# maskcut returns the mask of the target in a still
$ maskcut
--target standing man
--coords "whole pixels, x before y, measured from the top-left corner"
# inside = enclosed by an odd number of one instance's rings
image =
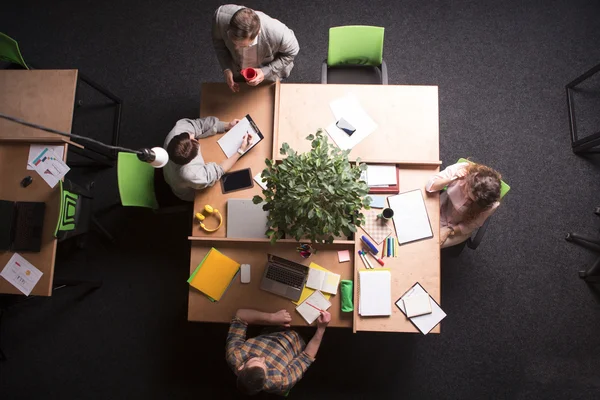
[[[256,71],[256,77],[246,83],[252,86],[256,86],[264,80],[274,81],[288,77],[293,67],[293,61],[299,50],[299,45],[292,30],[278,20],[272,18],[261,12],[237,5],[223,5],[218,8],[213,17],[212,30],[213,44],[227,84],[233,92],[239,91],[239,82],[244,80],[240,73],[241,69],[252,68]]]
[[[211,186],[220,179],[223,174],[229,170],[247,149],[252,139],[251,135],[246,134],[237,153],[219,164],[213,162],[205,163],[201,153],[199,139],[209,137],[219,133],[224,133],[240,122],[237,118],[228,123],[221,122],[216,116],[196,119],[180,119],[165,139],[164,146],[169,156],[169,160],[163,169],[164,178],[178,198],[185,201],[194,201],[195,191]]]
[[[245,394],[252,395],[258,393],[263,390],[267,392],[284,395],[297,383],[314,360],[321,343],[326,328],[332,316],[326,311],[322,311],[317,322],[317,330],[307,346],[297,332],[287,329],[272,333],[262,335],[246,340],[246,332],[248,324],[257,324],[280,325],[286,327],[290,327],[291,315],[285,310],[281,310],[275,313],[266,313],[248,309],[239,309],[232,321],[229,330],[226,347],[226,358],[227,362],[237,376],[237,388]]]

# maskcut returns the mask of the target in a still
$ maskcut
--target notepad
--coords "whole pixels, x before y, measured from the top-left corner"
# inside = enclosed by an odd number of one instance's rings
[[[382,186],[386,187],[396,185],[398,184],[396,170],[396,164],[390,165],[367,165],[367,183],[369,187],[373,187]]]
[[[391,274],[389,270],[375,269],[377,270],[369,270],[359,271],[359,287],[358,285],[359,298],[358,313],[362,316],[391,316]]]
[[[418,240],[434,237],[432,231],[424,200],[420,189],[411,191],[402,193],[398,195],[388,197],[388,202],[394,213],[393,219],[398,241],[401,245]]]
[[[426,294],[416,294],[403,299],[404,307],[405,305],[406,316],[410,318],[422,315],[429,314],[432,312],[430,301],[430,296]]]
[[[311,324],[319,317],[320,313],[319,309],[325,310],[325,311],[331,307],[331,303],[327,300],[321,292],[317,290],[296,308],[298,312],[305,320],[309,325]]]
[[[226,290],[240,269],[240,264],[228,257],[224,255],[215,248],[211,248],[203,260],[187,281],[191,286],[200,291],[215,301],[219,301]]]
[[[322,270],[314,268],[311,268],[314,263],[311,263],[311,267],[309,267],[309,272],[306,284],[307,287],[313,289],[328,293],[335,295],[337,292],[338,287],[341,276],[326,270]]]
[[[258,128],[250,116],[248,114],[236,124],[236,125],[220,138],[217,142],[227,157],[229,158],[237,152],[241,145],[245,134],[249,133],[252,137],[251,141],[246,151],[247,152],[263,139],[263,135]]]
[[[430,297],[430,303],[432,311],[430,314],[423,315],[410,318],[410,321],[425,335],[431,331],[442,320],[446,317],[446,313],[441,308],[437,302],[433,299],[419,283],[417,283],[410,289],[394,304],[406,315],[406,310],[404,304],[404,300],[410,297],[424,294]]]

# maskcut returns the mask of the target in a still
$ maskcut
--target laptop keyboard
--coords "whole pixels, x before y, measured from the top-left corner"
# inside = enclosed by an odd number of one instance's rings
[[[270,264],[266,274],[266,278],[301,290],[304,280],[305,274],[298,272],[292,271],[284,267],[279,267],[276,265]]]

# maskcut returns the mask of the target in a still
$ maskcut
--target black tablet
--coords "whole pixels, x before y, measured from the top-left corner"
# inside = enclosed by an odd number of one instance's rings
[[[250,168],[235,171],[224,174],[221,179],[221,183],[222,191],[224,194],[253,187],[254,183],[252,177]]]

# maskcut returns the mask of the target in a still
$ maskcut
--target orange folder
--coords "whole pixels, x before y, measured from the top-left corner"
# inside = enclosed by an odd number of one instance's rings
[[[219,301],[233,279],[240,269],[240,264],[228,257],[224,255],[215,248],[211,248],[201,263],[187,281],[191,286],[200,291],[215,301]]]

